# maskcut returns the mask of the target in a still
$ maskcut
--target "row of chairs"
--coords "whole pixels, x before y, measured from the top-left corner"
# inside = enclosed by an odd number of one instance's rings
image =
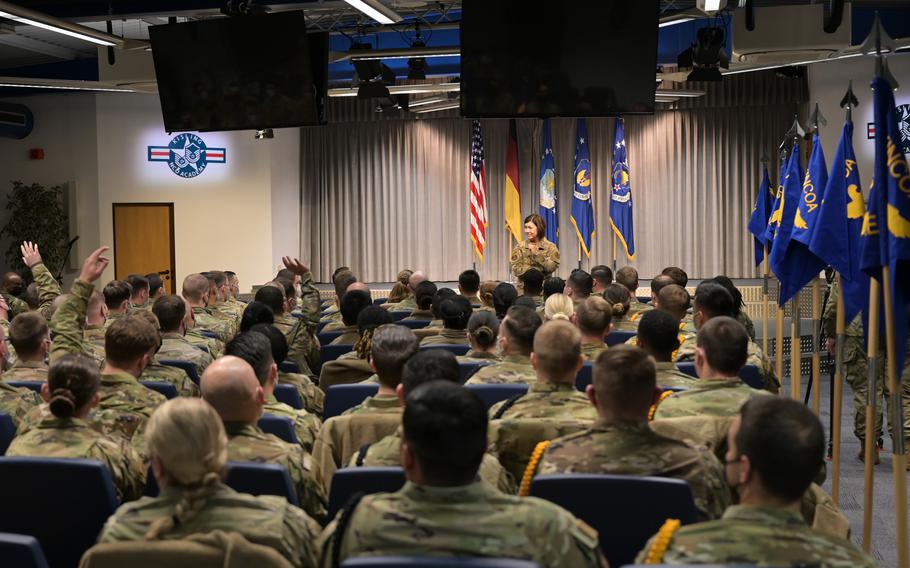
[[[624,343],[636,335],[635,331],[614,331],[604,338],[605,345],[612,346]],[[321,331],[316,334],[321,346],[325,347],[330,345],[330,343],[345,333],[341,331],[333,331],[327,332]],[[396,321],[397,324],[406,326],[412,329],[421,329],[426,327],[430,321],[412,321]],[[351,345],[347,345],[350,351]]]

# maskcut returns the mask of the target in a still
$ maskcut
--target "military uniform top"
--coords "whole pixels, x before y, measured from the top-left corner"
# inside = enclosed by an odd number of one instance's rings
[[[234,329],[233,323],[212,308],[196,306],[192,308],[197,329],[213,332],[218,335],[220,340],[226,343],[232,338]]]
[[[285,417],[291,420],[300,445],[308,452],[312,452],[314,442],[319,430],[321,426],[321,421],[317,416],[302,409],[296,409],[284,403],[278,401],[274,394],[266,396],[266,403],[262,411],[272,415]]]
[[[524,239],[513,248],[510,257],[510,265],[512,273],[518,278],[531,268],[536,268],[548,276],[557,270],[560,263],[560,255],[557,246],[543,237],[537,244],[537,250],[533,252],[529,248],[531,243]]]
[[[744,383],[737,377],[718,379],[702,378],[697,381],[697,385],[685,391],[676,392],[661,401],[657,406],[654,419],[672,418],[676,417],[704,415],[715,416],[732,416],[739,413],[741,406],[748,400],[755,397],[769,395],[766,391],[754,389]]]
[[[344,332],[329,343],[332,345],[355,345],[360,339],[360,335],[357,326],[347,326],[343,328],[335,331],[341,331]]]
[[[61,289],[58,282],[43,262],[41,262],[31,267],[32,275],[37,286],[38,298],[38,306],[37,311],[42,314],[45,318],[49,319],[53,302],[61,293]]]
[[[751,341],[755,342],[755,333],[754,324],[750,316],[742,308],[736,318],[737,322],[738,321],[745,327]]]
[[[426,310],[414,309],[408,317],[403,318],[404,320],[413,321],[432,321],[435,317],[431,309]]]
[[[225,429],[229,439],[228,446],[228,461],[267,463],[280,465],[286,468],[294,485],[303,509],[318,522],[322,522],[326,515],[326,499],[322,488],[314,482],[311,472],[312,468],[312,456],[298,445],[288,443],[273,435],[265,433],[254,424],[235,422],[225,422]]]
[[[607,347],[603,340],[587,343],[583,343],[581,347],[581,353],[586,361],[595,361],[600,354],[607,349]]]
[[[336,311],[332,312],[324,312],[319,322],[320,323],[325,323],[327,327],[334,324],[342,323],[342,317],[340,311]],[[325,327],[322,329],[325,330]]]
[[[19,358],[12,366],[12,367],[0,376],[0,380],[7,381],[37,381],[46,382],[48,373],[48,365],[43,362],[35,361],[23,361]]]
[[[504,419],[534,419],[539,418],[562,421],[594,422],[598,417],[597,412],[585,394],[578,391],[573,384],[556,384],[539,380],[531,384],[527,393],[515,400],[499,418]],[[500,409],[508,401],[502,401],[492,406],[489,411],[491,417],[496,416]]]
[[[770,359],[764,354],[759,346],[754,341],[747,341],[747,357],[746,364],[757,367],[761,376],[764,389],[775,394],[779,392],[780,386],[780,382],[775,373],[773,365]],[[689,335],[676,352],[676,362],[686,362],[695,360],[695,352],[697,345],[697,335]]]
[[[500,362],[481,367],[471,377],[466,384],[513,383],[522,383],[529,384],[536,381],[536,373],[531,365],[529,356],[523,355],[505,355]]]
[[[415,310],[418,308],[415,294],[409,293],[404,299],[396,303],[387,303],[383,306],[392,311],[396,311]]]
[[[377,394],[378,395],[368,397],[361,403],[344,411],[342,415],[375,413],[390,414],[400,414],[404,408],[397,396]]]
[[[86,327],[85,322],[86,313],[89,300],[94,290],[93,284],[77,279],[73,284],[70,293],[58,308],[49,322],[49,326],[54,336],[49,357],[50,363],[54,362],[65,354],[74,353],[96,358],[96,353],[91,341],[86,339],[84,332]]]
[[[207,351],[214,360],[223,355],[225,343],[218,339],[205,336],[201,333],[199,329],[191,328],[186,330],[185,338],[189,343],[198,348]]]
[[[321,563],[323,567],[331,566],[331,552],[334,539],[341,538],[339,561],[350,557],[380,555],[485,556],[530,559],[544,568],[590,568],[607,566],[600,550],[596,531],[557,505],[534,497],[521,498],[504,494],[485,483],[478,481],[461,487],[433,487],[407,482],[402,489],[394,493],[382,493],[365,496],[356,507],[343,534],[336,534],[337,522],[330,523],[320,539]]]
[[[345,324],[340,316],[336,320],[326,323],[320,332],[354,331],[358,330],[357,329],[356,325],[349,326]]]
[[[622,316],[613,316],[612,322],[613,330],[616,331],[632,331],[637,332],[638,326],[638,319],[632,320],[630,315],[632,314],[631,310]]]
[[[822,318],[822,324],[827,337],[832,338],[836,338],[836,310],[838,291],[837,279],[831,285],[827,301],[824,307]],[[863,337],[862,319],[858,313],[851,322],[846,322],[845,335],[856,337]]]
[[[729,507],[720,520],[684,526],[678,529],[672,538],[661,562],[668,564],[736,564],[766,566],[816,566],[824,568],[870,568],[878,566],[873,559],[856,548],[850,541],[811,530],[797,512],[756,506],[736,505]],[[656,540],[653,536],[638,557],[639,562],[644,560]]]
[[[457,330],[444,328],[436,335],[425,337],[420,342],[420,346],[431,345],[448,345],[452,344],[461,345],[470,345],[466,330]]]
[[[183,369],[161,364],[157,361],[157,356],[150,358],[149,362],[138,379],[140,381],[145,381],[166,382],[174,385],[177,391],[180,396],[193,397],[201,396],[201,392],[200,388],[187,374]]]
[[[546,449],[538,466],[537,475],[560,474],[611,474],[665,477],[684,480],[691,486],[700,520],[718,519],[731,503],[731,494],[725,480],[723,467],[717,458],[706,448],[699,448],[655,433],[645,424],[597,424],[590,429],[553,440]]]
[[[162,344],[157,354],[158,358],[173,360],[189,361],[194,365],[200,377],[209,364],[213,361],[212,355],[189,342],[185,336],[175,332],[162,333]]]
[[[325,393],[316,385],[312,381],[307,375],[278,371],[278,384],[289,384],[294,385],[301,397],[304,409],[318,416],[322,416]]]
[[[285,498],[274,496],[255,496],[237,492],[220,483],[200,511],[185,523],[179,524],[162,536],[166,539],[180,539],[193,534],[221,530],[238,533],[251,542],[276,549],[296,568],[310,568],[317,565],[317,552],[314,546],[320,530],[318,524],[298,508],[288,503]],[[144,536],[152,524],[161,518],[174,515],[176,506],[182,499],[180,489],[164,487],[158,497],[145,497],[136,502],[124,504],[108,519],[98,539],[99,543],[145,540]]]
[[[643,313],[655,308],[649,304],[641,302],[637,299],[633,292],[630,295],[630,308],[626,315],[632,321],[638,321]]]
[[[300,292],[298,307],[305,323],[309,329],[314,332],[321,318],[321,302],[319,290],[315,285],[311,271],[307,271],[301,275]]]
[[[501,361],[501,357],[494,353],[490,353],[471,349],[464,356],[456,356],[456,360],[460,363],[472,363],[493,364]]]
[[[34,429],[15,438],[7,450],[6,456],[87,459],[100,460],[110,472],[119,498],[121,502],[138,499],[142,495],[146,481],[146,468],[140,457],[126,441],[117,437],[106,437],[95,429],[87,422],[78,418],[64,419],[53,417],[41,421]]]
[[[304,317],[299,318],[288,314],[276,314],[274,324],[285,336],[289,347],[287,359],[296,362],[303,373],[310,376],[314,375],[312,369],[317,367],[319,362],[319,342],[308,322]]]
[[[656,370],[657,386],[662,388],[675,387],[692,388],[698,386],[697,379],[679,370],[674,362],[656,362]]]
[[[10,416],[15,426],[20,427],[20,422],[24,421],[29,413],[42,402],[36,392],[26,388],[17,388],[0,381],[0,412],[7,414]]]

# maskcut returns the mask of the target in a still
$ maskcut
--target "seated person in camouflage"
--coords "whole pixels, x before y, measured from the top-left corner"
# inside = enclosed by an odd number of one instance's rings
[[[652,307],[640,302],[637,298],[636,294],[639,284],[639,275],[636,269],[631,266],[626,266],[617,270],[615,279],[617,284],[621,285],[628,290],[630,299],[630,306],[628,315],[631,320],[636,320],[639,312],[647,311]]]
[[[688,291],[684,288],[675,284],[669,284],[662,287],[653,301],[654,307],[665,311],[671,314],[677,320],[680,333],[685,336],[682,342],[688,337],[694,339],[696,328],[689,310],[691,306],[691,297]]]
[[[507,314],[501,322],[499,330],[499,344],[502,355],[502,361],[481,368],[468,380],[466,384],[505,383],[521,383],[532,384],[536,379],[537,375],[531,363],[530,356],[534,346],[534,337],[541,324],[541,320],[535,310],[520,306],[516,306],[509,309]]]
[[[430,309],[432,313],[432,318],[429,324],[420,333],[425,333],[433,330],[430,334],[437,334],[444,327],[444,323],[440,311],[441,306],[444,301],[457,295],[455,291],[449,288],[439,288],[433,296]],[[425,337],[428,335],[417,335],[420,337]]]
[[[274,394],[277,383],[278,370],[272,355],[272,346],[268,331],[257,330],[255,325],[251,331],[236,336],[226,347],[225,354],[240,358],[252,367],[255,376],[260,385],[264,400],[263,413],[289,418],[292,423],[300,445],[308,452],[312,451],[315,438],[321,426],[321,419],[304,409],[297,409],[278,401]],[[261,327],[272,327],[261,323]]]
[[[21,424],[28,414],[38,408],[41,400],[35,392],[26,387],[16,388],[0,380],[0,412],[9,415],[17,428],[21,428]],[[2,328],[0,328],[0,369],[5,368],[7,359],[7,349]]]
[[[397,275],[396,280],[391,290],[387,299],[387,303],[397,304],[404,300],[413,293],[408,287],[408,282],[414,271],[407,269],[403,269]]]
[[[336,345],[354,345],[360,338],[357,326],[358,317],[363,310],[374,305],[370,294],[363,284],[364,289],[354,288],[344,294],[342,298],[340,307],[341,319],[341,325],[335,326],[327,325],[322,332],[336,331],[343,333],[329,344]],[[351,286],[356,286],[363,283],[356,283]]]
[[[542,310],[538,310],[545,322],[557,320],[568,321],[572,321],[575,314],[575,305],[569,296],[562,293],[554,293],[547,297]]]
[[[729,277],[723,275],[719,275],[710,280],[721,285],[730,293],[734,300],[734,311],[732,317],[744,325],[750,337],[751,341],[755,342],[755,333],[753,321],[745,311],[745,303],[741,291],[735,285]]]
[[[653,419],[658,419],[701,415],[719,417],[736,415],[742,405],[751,398],[767,395],[766,391],[751,388],[738,377],[738,373],[746,363],[749,340],[745,328],[738,321],[726,316],[711,317],[698,331],[695,365],[699,378],[696,385],[685,391],[677,392],[665,391],[655,404],[656,408],[653,412]]]
[[[403,408],[406,404],[408,395],[421,385],[434,381],[447,381],[457,385],[461,384],[459,369],[451,357],[429,355],[420,357],[412,364],[408,365],[400,383],[394,391]],[[402,430],[400,426],[394,434],[389,435],[374,443],[364,444],[350,460],[348,467],[381,467],[401,465],[400,450]],[[511,475],[502,467],[497,458],[486,452],[478,472],[481,479],[505,493],[515,494],[515,482]]]
[[[638,324],[637,317],[634,321],[630,309],[631,295],[627,288],[618,283],[614,283],[607,286],[603,296],[611,308],[611,321],[613,330],[620,331],[636,331]]]
[[[481,362],[489,364],[500,361],[500,357],[497,353],[497,341],[499,329],[499,321],[493,312],[479,310],[474,312],[468,320],[467,331],[469,344],[471,348],[465,355],[456,357],[458,362]]]
[[[581,334],[571,323],[562,321],[552,321],[544,324],[538,329],[533,339],[533,351],[530,355],[530,362],[536,374],[536,380],[532,382],[527,393],[496,404],[490,408],[491,419],[546,419],[551,420],[593,422],[597,417],[596,409],[591,406],[586,396],[575,388],[576,375],[584,364],[584,358],[581,354]]]
[[[543,290],[544,274],[538,268],[530,268],[519,277],[523,287],[523,296],[529,297],[534,301],[537,308],[543,306]]]
[[[583,270],[579,269],[574,269],[565,284],[564,294],[571,298],[576,307],[582,301],[588,298],[591,294],[593,290],[593,279],[590,274]]]
[[[382,325],[371,332],[369,348],[369,363],[375,373],[363,382],[378,383],[379,387],[376,395],[368,397],[361,403],[347,410],[342,414],[383,413],[400,413],[401,405],[396,390],[401,382],[405,365],[418,352],[419,342],[413,331],[403,326],[388,323]]]
[[[654,362],[643,350],[629,346],[616,346],[601,354],[594,366],[592,383],[586,392],[599,417],[594,426],[585,431],[542,443],[545,449],[537,469],[537,475],[560,474],[611,474],[665,477],[684,480],[691,486],[700,521],[719,518],[731,501],[730,491],[726,484],[722,465],[711,452],[655,433],[648,427],[648,413],[651,404],[658,392]]]
[[[341,304],[342,299],[352,285],[358,282],[356,276],[349,270],[342,270],[333,277],[333,282],[335,290],[335,303],[331,308],[326,310],[320,320],[320,323],[327,323],[326,327],[342,325]]]
[[[221,531],[239,533],[248,541],[275,549],[296,568],[316,568],[317,561],[314,543],[320,531],[319,525],[296,506],[290,505],[284,497],[250,495],[236,492],[222,483],[222,473],[228,457],[228,441],[220,417],[210,405],[199,399],[176,398],[163,405],[155,414],[148,427],[149,448],[152,455],[151,466],[161,490],[159,497],[145,497],[136,502],[124,504],[107,521],[98,538],[99,543],[133,541],[182,539],[193,534]]]
[[[555,504],[536,498],[521,498],[504,494],[478,478],[478,471],[486,453],[488,421],[483,403],[469,390],[447,381],[433,381],[416,388],[409,396],[402,422],[401,461],[408,482],[398,492],[369,495],[349,504],[341,515],[327,527],[320,539],[321,562],[324,567],[340,565],[347,558],[362,556],[400,555],[405,556],[425,555],[474,557],[485,556],[529,559],[546,568],[590,568],[607,566],[600,551],[597,532]]]
[[[162,345],[158,352],[158,357],[162,359],[187,361],[193,364],[199,376],[203,373],[205,369],[213,360],[210,354],[189,342],[186,338],[186,305],[182,298],[176,295],[167,295],[159,298],[155,301],[151,309],[158,321],[162,338]]]
[[[126,277],[126,281],[129,285],[131,290],[131,296],[129,302],[130,309],[151,309],[152,305],[149,295],[149,282],[147,278],[139,274],[130,274]]]
[[[258,290],[255,296],[256,301],[264,303],[270,307],[274,315],[274,325],[286,335],[290,333],[296,323],[298,318],[291,315],[291,302],[295,302],[294,289],[293,285],[290,280],[282,279],[277,279],[266,284]]]
[[[373,376],[374,370],[370,363],[372,335],[379,326],[393,323],[393,319],[389,312],[379,306],[369,305],[357,315],[357,336],[355,344],[351,346],[351,350],[343,354],[335,360],[326,362],[322,367],[320,372],[319,385],[324,392],[334,385],[339,384],[347,384],[361,382]]]
[[[459,275],[458,284],[458,294],[469,300],[472,309],[481,307],[481,302],[479,297],[480,279],[480,275],[475,270],[469,269],[464,271]]]
[[[229,295],[227,299],[227,302],[242,308],[246,306],[245,302],[239,300],[240,288],[239,279],[235,271],[228,270],[223,271],[228,279],[228,285]]]
[[[35,297],[31,300],[33,304],[30,308],[38,312],[48,320],[52,314],[52,305],[54,301],[61,293],[60,285],[43,261],[37,244],[27,241],[19,245],[23,263],[30,271],[34,280],[29,286],[30,292],[33,288]],[[18,311],[8,317],[13,317],[25,311]]]
[[[297,373],[282,371],[279,364],[278,369],[278,384],[289,384],[294,386],[301,398],[304,410],[320,418],[323,412],[324,392],[306,375]],[[266,323],[262,323],[251,326],[248,331],[260,332],[270,340],[273,361],[282,361],[287,359],[288,347],[285,336],[273,325]]]
[[[612,308],[601,296],[592,296],[576,304],[575,308],[574,321],[582,336],[581,352],[586,361],[594,361],[600,353],[606,350],[605,338],[610,332],[612,328]]]
[[[481,283],[479,294],[481,302],[481,307],[476,310],[479,311],[487,311],[495,313],[495,309],[493,301],[493,293],[498,284],[496,281],[485,281]]]
[[[418,308],[416,297],[416,292],[418,287],[422,282],[427,281],[427,275],[422,271],[418,270],[411,273],[408,279],[407,287],[409,292],[405,298],[397,302],[390,301],[383,305],[384,308],[393,311],[401,311],[414,310]]]
[[[49,329],[46,319],[39,312],[26,312],[15,317],[9,325],[9,340],[16,352],[16,359],[12,366],[2,376],[3,381],[47,381],[48,367],[45,362],[50,348],[50,336]]]
[[[313,482],[311,471],[312,457],[300,445],[287,443],[276,436],[264,432],[256,425],[266,403],[264,391],[251,366],[239,357],[226,355],[209,366],[202,378],[203,399],[211,405],[221,418],[228,437],[227,459],[231,461],[270,463],[283,466],[287,469],[303,509],[313,518],[322,523],[325,516],[325,496],[321,488]],[[248,332],[239,336],[233,340],[245,343],[257,340],[266,351],[271,351],[267,341],[260,333]]]
[[[199,387],[182,368],[161,364],[158,360],[158,353],[162,344],[159,322],[153,313],[147,310],[137,310],[129,315],[144,319],[156,329],[156,342],[150,354],[148,363],[138,378],[141,382],[149,381],[156,382],[166,382],[174,385],[180,396],[201,396]]]
[[[107,319],[105,323],[105,329],[115,321],[130,311],[130,298],[132,294],[132,290],[129,284],[124,280],[113,280],[105,285],[102,292],[107,310]]]
[[[241,333],[249,331],[252,326],[262,323],[270,324],[274,324],[274,311],[267,305],[263,302],[254,300],[247,304],[245,308],[241,319],[240,328]]]
[[[161,277],[156,271],[145,275],[145,277],[149,282],[148,295],[149,304],[153,304],[155,300],[167,294],[167,290]]]
[[[438,289],[435,283],[426,280],[419,283],[414,292],[414,300],[417,307],[403,320],[416,321],[432,321],[434,317],[432,310],[432,301]]]
[[[825,438],[822,424],[802,402],[768,396],[750,400],[745,404],[729,429],[725,468],[727,482],[738,494],[740,504],[729,507],[720,520],[680,527],[678,521],[668,521],[648,543],[639,555],[638,562],[661,564],[733,564],[775,566],[823,566],[827,568],[877,567],[873,559],[859,550],[848,540],[813,531],[800,516],[801,499],[822,466],[825,453]]]
[[[502,320],[518,296],[518,292],[514,286],[505,282],[501,282],[494,288],[492,300],[494,309],[498,318]]]
[[[567,283],[561,278],[555,276],[551,276],[544,279],[542,296],[544,303],[552,294],[563,294]]]
[[[223,271],[217,270],[213,270],[208,273],[212,285],[215,292],[215,301],[210,304],[212,308],[229,319],[235,321],[235,332],[242,313],[242,307],[228,302],[228,298],[231,297],[229,280],[227,276]],[[291,296],[295,300],[293,292]]]
[[[669,276],[675,284],[685,288],[688,283],[688,275],[683,269],[673,266],[664,268],[660,274]]]
[[[293,287],[290,280],[282,280],[278,282],[272,282],[260,288],[255,297],[257,302],[263,303],[271,309],[273,316],[273,324],[285,335],[288,345],[288,357],[300,367],[300,372],[305,375],[315,377],[314,369],[318,368],[319,362],[319,342],[313,330],[307,324],[306,319],[290,315],[290,306],[295,300]],[[243,318],[241,318],[241,329],[243,326]]]
[[[473,312],[470,302],[465,296],[454,295],[442,301],[439,306],[438,313],[443,323],[443,327],[437,335],[425,337],[421,341],[421,346],[438,344],[447,345],[455,344],[460,345],[470,345],[466,330],[468,322]]]
[[[591,275],[594,281],[592,293],[596,295],[602,295],[607,286],[613,282],[613,272],[611,268],[605,265],[596,265],[591,268]]]
[[[146,467],[129,443],[118,437],[106,437],[88,421],[89,414],[99,401],[100,373],[94,361],[81,355],[65,355],[51,367],[47,381],[42,387],[42,397],[47,401],[51,416],[44,419],[28,432],[15,438],[7,451],[6,456],[19,456],[53,458],[91,459],[101,461],[110,472],[120,502],[139,499],[145,487]]]
[[[650,285],[651,293],[651,306],[654,308],[660,308],[659,304],[658,297],[661,290],[665,287],[671,285],[675,285],[675,283],[671,277],[662,274],[653,278]]]
[[[216,334],[221,341],[225,343],[231,339],[234,330],[232,322],[211,308],[207,307],[209,302],[215,300],[210,295],[210,283],[206,277],[197,273],[187,275],[182,284],[182,296],[187,306],[192,313],[195,321],[195,327],[200,330],[206,331]]]
[[[657,387],[662,388],[692,388],[698,386],[696,379],[680,371],[673,360],[673,355],[680,345],[680,336],[678,320],[670,313],[662,309],[654,309],[643,314],[639,323],[636,340],[636,345],[650,355],[655,360]]]
[[[703,325],[713,317],[722,316],[732,317],[735,312],[735,305],[733,296],[721,285],[711,281],[704,281],[697,287],[693,303],[693,318],[696,329],[700,329]],[[747,359],[746,364],[753,365],[758,368],[765,389],[775,394],[779,392],[780,382],[774,371],[772,364],[756,343],[750,340],[747,344]],[[677,352],[676,361],[692,361],[695,356],[696,339],[690,336],[683,343]]]

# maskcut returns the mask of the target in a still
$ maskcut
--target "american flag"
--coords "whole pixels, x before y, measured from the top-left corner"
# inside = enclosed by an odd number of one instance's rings
[[[485,229],[488,225],[488,216],[486,200],[486,187],[483,138],[479,121],[474,120],[472,130],[471,169],[470,189],[471,239],[478,257],[482,261],[485,245]]]

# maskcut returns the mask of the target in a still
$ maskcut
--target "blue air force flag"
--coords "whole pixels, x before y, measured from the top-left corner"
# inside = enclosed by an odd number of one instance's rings
[[[779,223],[774,233],[770,254],[770,267],[780,282],[780,293],[778,302],[782,307],[791,296],[784,296],[790,290],[790,281],[794,276],[791,264],[785,261],[787,251],[790,245],[801,189],[800,180],[802,176],[799,155],[799,149],[796,145],[790,154],[784,174],[783,193],[779,200],[780,204],[772,217],[778,216]]]
[[[610,216],[612,229],[623,245],[628,259],[634,259],[635,255],[633,220],[633,204],[630,183],[630,175],[626,144],[624,138],[624,121],[621,117],[616,120],[615,126],[612,162],[612,186],[610,206]]]
[[[546,239],[558,245],[558,219],[557,194],[555,180],[555,162],[552,149],[549,119],[544,119],[543,134],[543,151],[541,161],[541,169],[539,185],[540,196],[539,213],[546,222]]]
[[[768,169],[767,164],[763,164],[762,179],[756,197],[754,208],[748,224],[748,230],[753,234],[754,238],[755,260],[757,266],[761,263],[764,257],[764,245],[766,244],[765,235],[771,211],[772,203],[775,193],[770,184]]]
[[[575,159],[575,169],[574,173],[575,181],[571,213],[571,220],[576,231],[580,243],[586,255],[590,257],[592,239],[595,233],[594,217],[591,188],[591,165],[586,132],[585,122],[584,118],[578,118],[577,125]]]

